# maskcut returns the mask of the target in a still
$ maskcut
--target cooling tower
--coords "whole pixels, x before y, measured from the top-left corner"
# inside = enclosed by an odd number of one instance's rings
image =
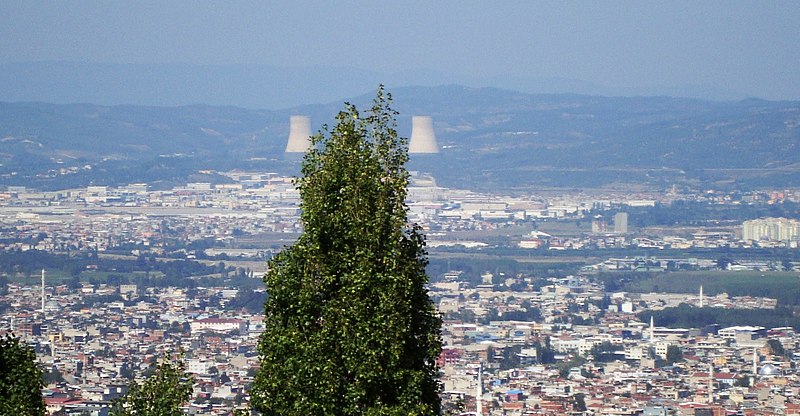
[[[433,128],[432,119],[430,116],[412,116],[412,131],[409,144],[409,153],[426,154],[439,153],[439,151]]]
[[[310,117],[305,116],[294,115],[290,117],[290,131],[288,141],[285,152],[290,153],[305,153],[311,145],[311,137]]]

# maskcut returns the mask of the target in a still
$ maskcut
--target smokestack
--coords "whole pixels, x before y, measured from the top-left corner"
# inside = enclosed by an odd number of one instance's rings
[[[290,116],[290,131],[285,153],[303,153],[307,151],[311,145],[311,135],[310,118],[306,116],[296,115]]]
[[[430,116],[412,116],[412,131],[409,144],[409,153],[414,154],[432,154],[439,153],[439,150],[433,128],[432,119]]]

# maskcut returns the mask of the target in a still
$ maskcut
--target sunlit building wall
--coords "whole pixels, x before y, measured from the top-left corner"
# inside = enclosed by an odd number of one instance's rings
[[[800,239],[800,221],[783,218],[762,218],[760,219],[745,221],[742,226],[743,236],[743,240],[760,241],[792,241]]]

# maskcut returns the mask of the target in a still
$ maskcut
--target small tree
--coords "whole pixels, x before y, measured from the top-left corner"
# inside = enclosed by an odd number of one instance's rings
[[[0,415],[45,415],[45,407],[41,392],[42,384],[42,371],[36,366],[36,355],[33,349],[21,342],[10,334],[0,337]]]
[[[669,345],[666,352],[666,360],[668,365],[672,365],[674,363],[683,361],[683,353],[681,349],[678,345]]]
[[[115,416],[182,416],[181,406],[190,399],[193,388],[193,379],[185,370],[183,359],[171,364],[166,356],[162,362],[158,364],[151,375],[142,383],[132,382],[126,395],[115,402],[111,414]]]
[[[792,271],[794,266],[792,261],[790,260],[792,259],[783,259],[781,263],[783,271]]]
[[[617,358],[616,352],[622,348],[607,341],[603,342],[592,346],[590,353],[593,357],[595,362],[610,362],[616,360]]]
[[[723,257],[716,260],[716,267],[722,270],[726,270],[730,267],[729,266],[733,264],[733,262],[730,258],[724,257]]]
[[[62,374],[57,367],[54,366],[48,371],[43,372],[43,384],[46,385],[65,382]]]
[[[770,353],[774,355],[783,357],[787,355],[785,349],[779,340],[774,338],[767,339],[767,344],[770,350]]]
[[[585,394],[583,393],[578,393],[574,395],[573,400],[573,410],[577,412],[585,412],[587,409],[585,401]]]
[[[427,293],[426,256],[423,237],[418,226],[408,226],[405,199],[409,176],[403,165],[408,159],[405,139],[399,138],[395,129],[395,112],[388,107],[391,97],[380,88],[371,111],[364,117],[351,104],[338,114],[336,126],[313,137],[313,148],[304,156],[302,176],[297,182],[301,198],[303,233],[296,243],[272,258],[264,279],[269,295],[265,304],[265,330],[259,342],[260,368],[251,391],[254,408],[266,415],[415,415],[440,413],[438,374],[435,361],[441,350],[440,330],[441,322]]]

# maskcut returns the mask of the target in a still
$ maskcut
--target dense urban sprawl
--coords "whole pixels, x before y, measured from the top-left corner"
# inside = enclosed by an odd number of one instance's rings
[[[431,250],[479,250],[497,246],[496,231],[526,223],[532,231],[502,239],[503,248],[514,252],[623,249],[669,250],[670,255],[641,257],[612,255],[565,277],[485,270],[476,281],[457,268],[432,277],[430,293],[444,319],[443,332],[444,350],[439,359],[445,411],[516,415],[605,414],[685,415],[726,414],[800,414],[800,344],[794,328],[739,325],[678,328],[642,319],[642,313],[674,307],[772,310],[779,306],[777,298],[720,294],[704,295],[699,285],[689,294],[612,291],[592,275],[602,271],[663,271],[667,269],[797,271],[797,263],[752,259],[719,263],[719,259],[671,257],[675,250],[724,247],[796,249],[800,235],[798,221],[774,218],[681,229],[638,228],[629,222],[628,211],[688,199],[722,205],[798,202],[798,192],[756,192],[733,196],[723,192],[556,193],[522,196],[498,196],[438,187],[432,178],[416,174],[409,189],[409,220],[423,224]],[[252,267],[204,269],[184,280],[203,278],[201,285],[146,287],[121,270],[117,282],[91,262],[71,278],[58,269],[39,272],[3,271],[5,287],[0,289],[0,332],[13,332],[35,347],[46,378],[45,398],[49,414],[106,415],[112,400],[124,394],[130,380],[143,377],[150,366],[165,355],[184,359],[195,383],[192,398],[185,408],[189,414],[225,414],[248,404],[248,387],[259,364],[255,347],[264,325],[258,306],[243,307],[244,300],[263,299],[264,289],[258,286],[267,259],[299,232],[299,196],[291,179],[271,174],[228,172],[229,184],[196,183],[169,190],[153,190],[145,183],[116,188],[97,186],[48,193],[12,186],[0,193],[0,254],[32,251],[97,259],[127,259],[131,261],[197,261],[214,267],[221,259]],[[585,232],[570,236],[545,231],[544,223],[584,223]],[[225,279],[234,274],[253,285],[238,288]],[[155,269],[145,272],[149,279],[167,276]],[[256,241],[263,235],[270,235],[270,244]],[[80,276],[93,272],[92,282]],[[274,236],[286,234],[285,243]]]

